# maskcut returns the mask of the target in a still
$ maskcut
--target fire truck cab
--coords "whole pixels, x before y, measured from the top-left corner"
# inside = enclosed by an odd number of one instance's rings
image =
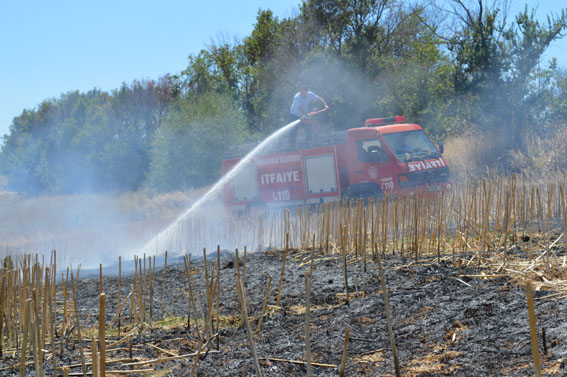
[[[225,205],[236,210],[253,205],[265,205],[275,207],[322,203],[348,197],[378,197],[385,194],[424,193],[446,190],[450,184],[450,175],[446,160],[442,157],[443,149],[442,144],[437,148],[419,125],[406,122],[405,117],[398,116],[391,118],[378,118],[365,120],[363,127],[353,128],[348,130],[316,134],[309,146],[302,145],[302,139],[298,140],[299,149],[290,145],[285,137],[268,154],[256,157],[224,187]],[[229,158],[223,161],[222,170],[224,175],[239,162],[241,158]],[[240,147],[240,155],[252,149],[253,145]]]

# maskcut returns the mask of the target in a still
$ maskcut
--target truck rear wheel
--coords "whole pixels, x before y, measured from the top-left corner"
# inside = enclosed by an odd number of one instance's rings
[[[366,182],[364,183],[354,184],[347,187],[346,196],[350,199],[363,199],[366,201],[371,198],[378,198],[383,196],[383,192],[377,184],[373,182]]]

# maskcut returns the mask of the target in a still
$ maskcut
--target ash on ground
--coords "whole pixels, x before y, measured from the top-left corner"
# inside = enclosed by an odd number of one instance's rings
[[[450,257],[414,260],[389,254],[383,262],[401,374],[405,376],[525,376],[534,374],[525,287],[505,276],[490,274]],[[344,348],[345,330],[350,327],[345,376],[394,376],[394,365],[387,327],[385,307],[378,264],[369,257],[365,273],[363,259],[348,255],[347,271],[349,299],[346,299],[343,263],[341,254],[326,254],[315,251],[311,294],[310,331],[313,374],[317,376],[337,376]],[[263,376],[306,376],[305,308],[305,271],[310,268],[311,251],[291,250],[287,256],[279,306],[276,305],[284,252],[273,250],[247,254],[245,265],[241,253],[240,260],[252,331],[256,331],[271,275],[272,283],[260,331],[253,337]],[[204,332],[202,319],[206,312],[205,274],[202,259],[190,263],[198,310],[192,310],[190,327],[187,327],[188,283],[185,263],[167,265],[165,292],[163,269],[156,269],[153,281],[153,305],[150,312],[149,277],[145,281],[145,325],[130,325],[130,304],[126,305],[121,314],[121,337],[114,331],[108,342],[122,339],[126,333],[134,334],[129,344],[125,343],[107,355],[107,360],[131,359],[137,362],[193,353],[200,341],[193,317],[199,317],[200,332]],[[256,374],[247,333],[241,322],[239,301],[236,286],[236,264],[233,254],[222,253],[220,266],[220,337],[218,351],[216,338],[205,346],[196,366],[196,376],[247,376]],[[565,299],[548,291],[538,291],[536,295],[536,311],[540,352],[544,375],[566,375],[567,323],[562,318],[567,309]],[[97,317],[99,282],[95,277],[80,280],[78,288],[81,323],[89,316]],[[189,376],[195,363],[195,357],[139,365],[154,370],[143,375]],[[104,278],[103,289],[107,295],[107,322],[111,321],[117,309],[117,277]],[[78,352],[68,339],[61,364],[78,364]],[[18,376],[17,360],[5,355],[3,364],[15,366],[2,375]],[[122,278],[122,300],[130,293],[133,276],[129,275]],[[137,368],[122,361],[106,366],[110,370]],[[209,281],[211,268],[216,262],[216,253],[208,256]],[[49,362],[45,362],[45,372],[49,374]],[[81,369],[75,366],[70,372],[78,373]]]

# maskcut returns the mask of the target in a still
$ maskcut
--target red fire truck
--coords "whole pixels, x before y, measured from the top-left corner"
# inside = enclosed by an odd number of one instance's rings
[[[224,188],[226,207],[237,210],[256,205],[275,207],[315,204],[338,200],[344,197],[376,197],[386,194],[417,192],[423,193],[448,189],[450,185],[450,172],[443,155],[443,145],[435,146],[419,125],[406,122],[405,116],[397,116],[392,118],[367,119],[362,127],[339,131],[317,134],[307,147],[302,139],[297,140],[299,147],[291,146],[286,137],[280,138],[279,144],[267,154],[256,157],[235,176]],[[222,161],[223,176],[238,163],[241,157],[233,156]],[[252,149],[254,145],[240,146],[236,153],[241,156]]]

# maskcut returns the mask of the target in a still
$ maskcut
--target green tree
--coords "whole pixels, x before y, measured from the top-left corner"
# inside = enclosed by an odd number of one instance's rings
[[[527,9],[516,16],[514,23],[508,25],[505,12],[498,7],[499,1],[478,0],[470,2],[451,0],[455,6],[452,12],[460,23],[459,28],[449,40],[449,45],[454,53],[456,66],[454,80],[456,95],[466,98],[460,105],[470,107],[464,112],[469,114],[468,120],[485,130],[492,130],[507,135],[503,148],[524,148],[523,136],[538,119],[538,115],[545,106],[545,97],[549,94],[553,65],[548,69],[540,68],[542,55],[551,42],[561,37],[567,25],[567,18],[564,11],[558,16],[548,17],[547,25],[540,24],[535,18],[535,12]]]
[[[84,93],[76,91],[65,94],[59,98],[45,101],[35,110],[26,110],[13,121],[9,135],[5,137],[0,156],[0,171],[7,177],[11,188],[32,193],[64,193],[105,190],[135,190],[143,184],[149,167],[149,157],[150,141],[166,114],[168,105],[175,93],[173,81],[166,77],[157,81],[151,80],[124,85],[111,94],[95,90]]]
[[[188,99],[180,99],[173,104],[170,112],[162,127],[158,130],[152,143],[151,156],[151,168],[148,175],[148,186],[159,191],[164,191],[197,187],[214,182],[220,174],[221,163],[223,155],[230,146],[240,144],[246,135],[246,123],[244,117],[234,105],[233,99],[230,93],[220,93],[212,91],[198,97],[195,101]]]

